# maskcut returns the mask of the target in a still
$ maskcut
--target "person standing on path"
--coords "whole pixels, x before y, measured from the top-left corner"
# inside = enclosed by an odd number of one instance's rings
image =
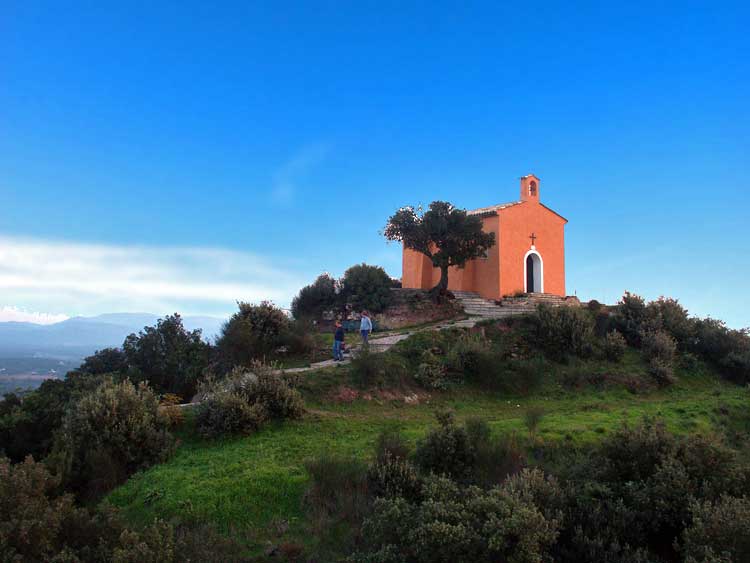
[[[361,317],[360,329],[363,345],[366,346],[368,345],[369,335],[372,330],[372,323],[368,313],[366,310],[362,310]]]
[[[335,326],[336,327],[334,335],[333,351],[333,355],[334,361],[343,361],[343,348],[345,336],[345,332],[340,321],[336,321]]]

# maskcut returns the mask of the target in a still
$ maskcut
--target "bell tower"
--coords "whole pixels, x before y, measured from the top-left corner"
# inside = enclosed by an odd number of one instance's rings
[[[532,201],[539,202],[540,179],[533,174],[530,174],[525,176],[521,177],[520,181],[521,201]]]

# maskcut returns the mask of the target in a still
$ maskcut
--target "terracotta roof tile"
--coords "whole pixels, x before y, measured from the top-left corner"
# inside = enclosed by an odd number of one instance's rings
[[[514,201],[512,202],[502,203],[487,207],[485,207],[467,211],[467,215],[492,215],[503,209],[516,205],[523,203],[522,201]]]

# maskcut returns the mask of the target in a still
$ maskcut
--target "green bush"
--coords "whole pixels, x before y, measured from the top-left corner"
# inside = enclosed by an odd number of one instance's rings
[[[649,360],[648,373],[659,386],[668,386],[674,384],[677,380],[672,365],[661,358],[656,357]]]
[[[445,411],[440,411],[435,414],[439,425],[429,431],[425,437],[418,441],[415,454],[415,461],[417,465],[423,472],[444,475],[460,480],[468,480],[472,477],[476,461],[476,451],[472,446],[466,428],[456,424],[452,413]]]
[[[451,381],[447,373],[447,369],[443,362],[428,349],[423,354],[422,361],[419,365],[414,376],[415,380],[424,388],[434,390],[445,390],[449,388]]]
[[[639,347],[645,321],[647,317],[646,306],[645,300],[641,297],[626,291],[617,306],[613,320],[613,324],[625,338],[630,346]]]
[[[263,405],[258,403],[249,404],[245,397],[237,393],[228,391],[220,391],[212,394],[198,405],[196,412],[196,426],[200,434],[206,437],[211,438],[226,434],[249,434],[256,431],[267,420],[268,415]]]
[[[421,493],[422,482],[413,464],[407,460],[394,457],[387,452],[382,458],[377,459],[369,468],[367,473],[369,494],[375,497],[403,497],[410,501],[418,499]]]
[[[604,342],[603,349],[604,355],[608,362],[619,362],[623,357],[627,348],[627,343],[625,339],[619,331],[615,330],[606,335]]]
[[[205,436],[212,437],[227,433],[250,433],[256,430],[267,420],[299,419],[304,413],[304,401],[294,386],[292,379],[282,374],[275,373],[271,367],[254,361],[251,368],[236,367],[224,380],[210,381],[201,392],[203,399],[198,408],[196,423],[199,430]]]
[[[134,382],[145,382],[158,393],[171,393],[179,395],[184,399],[191,400],[202,377],[209,364],[210,346],[202,340],[201,330],[187,331],[184,327],[180,315],[175,314],[158,320],[157,325],[152,327],[145,327],[140,333],[128,335],[123,344],[123,351],[127,365],[126,375]]]
[[[338,283],[329,273],[323,273],[312,284],[302,288],[292,302],[291,307],[292,316],[296,319],[317,319],[321,317],[324,312],[333,310],[337,307],[338,295]]]
[[[593,322],[590,315],[583,308],[573,307],[551,307],[540,305],[532,318],[535,326],[536,343],[546,354],[555,359],[563,359],[569,355],[581,357],[586,357],[591,354],[592,348]]]
[[[642,337],[642,349],[644,357],[649,361],[657,359],[666,364],[672,365],[676,354],[676,342],[668,333],[662,330],[645,333]]]
[[[20,397],[9,393],[0,402],[0,456],[3,452],[14,462],[21,462],[28,454],[39,460],[45,458],[51,450],[55,433],[61,425],[66,412],[80,397],[94,389],[104,381],[103,377],[77,372],[69,372],[64,380],[50,379],[44,381],[39,388]]]
[[[232,316],[223,327],[216,344],[220,354],[222,367],[227,371],[235,366],[250,366],[257,360],[271,357],[285,344],[290,328],[290,320],[283,311],[266,300],[257,305],[242,302],[238,303],[239,311]]]
[[[363,527],[364,548],[349,559],[354,562],[393,563],[407,561],[418,563],[475,563],[501,561],[512,563],[539,563],[550,559],[550,549],[556,538],[559,525],[558,520],[548,520],[528,498],[501,487],[486,491],[474,486],[462,487],[444,477],[432,477],[427,480],[423,488],[421,502],[410,502],[402,497],[380,498],[375,501],[372,515],[367,518]]]
[[[94,375],[111,374],[117,372],[124,372],[127,367],[127,359],[125,354],[121,349],[109,347],[97,351],[92,355],[85,358],[78,371]]]
[[[392,298],[391,288],[393,287],[393,281],[382,267],[368,265],[363,263],[348,268],[341,280],[341,297],[345,303],[356,311],[366,310],[372,313],[382,312],[390,303]]]
[[[93,391],[85,395],[67,412],[60,430],[56,437],[51,455],[51,464],[62,477],[66,486],[84,498],[96,498],[125,480],[129,475],[164,460],[171,454],[175,442],[168,430],[168,421],[160,411],[157,397],[144,382],[137,387],[127,380],[120,383],[109,381],[103,383]]]
[[[369,347],[363,347],[353,356],[349,368],[350,375],[355,384],[362,389],[391,386],[403,386],[409,378],[407,365],[401,356],[392,352],[378,353],[373,352]]]
[[[682,550],[687,563],[718,562],[737,563],[750,561],[750,498],[736,498],[725,496],[716,501],[693,502],[692,507],[692,523],[682,534]]]
[[[646,315],[649,320],[649,325],[665,331],[675,340],[680,349],[684,349],[693,337],[695,327],[688,314],[687,310],[679,304],[677,300],[671,298],[667,298],[662,296],[648,304],[646,310]]]
[[[396,430],[386,429],[379,434],[376,442],[375,451],[375,456],[377,460],[383,460],[387,455],[394,459],[408,459],[411,449],[402,434]]]
[[[200,556],[184,538],[193,534],[183,532],[175,540],[175,531],[171,526],[158,521],[137,532],[127,529],[114,510],[106,506],[93,510],[75,506],[71,494],[58,495],[60,480],[51,475],[44,464],[35,462],[30,457],[23,462],[12,466],[7,459],[0,458],[0,561],[104,562],[167,563],[182,561],[213,561],[217,559]],[[204,553],[227,553],[226,549],[219,551],[215,548],[227,544],[204,536]]]
[[[540,423],[544,416],[544,408],[537,406],[532,406],[527,409],[524,414],[524,423],[526,426],[532,439],[535,438]]]

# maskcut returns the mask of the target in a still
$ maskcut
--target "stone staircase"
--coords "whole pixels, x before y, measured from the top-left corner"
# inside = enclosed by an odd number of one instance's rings
[[[533,312],[539,304],[545,304],[551,306],[559,306],[568,304],[566,299],[556,295],[541,293],[526,294],[516,297],[507,297],[497,301],[482,298],[478,293],[465,291],[452,291],[456,298],[462,305],[466,314],[473,317],[490,318],[503,318],[511,316],[527,314]]]

